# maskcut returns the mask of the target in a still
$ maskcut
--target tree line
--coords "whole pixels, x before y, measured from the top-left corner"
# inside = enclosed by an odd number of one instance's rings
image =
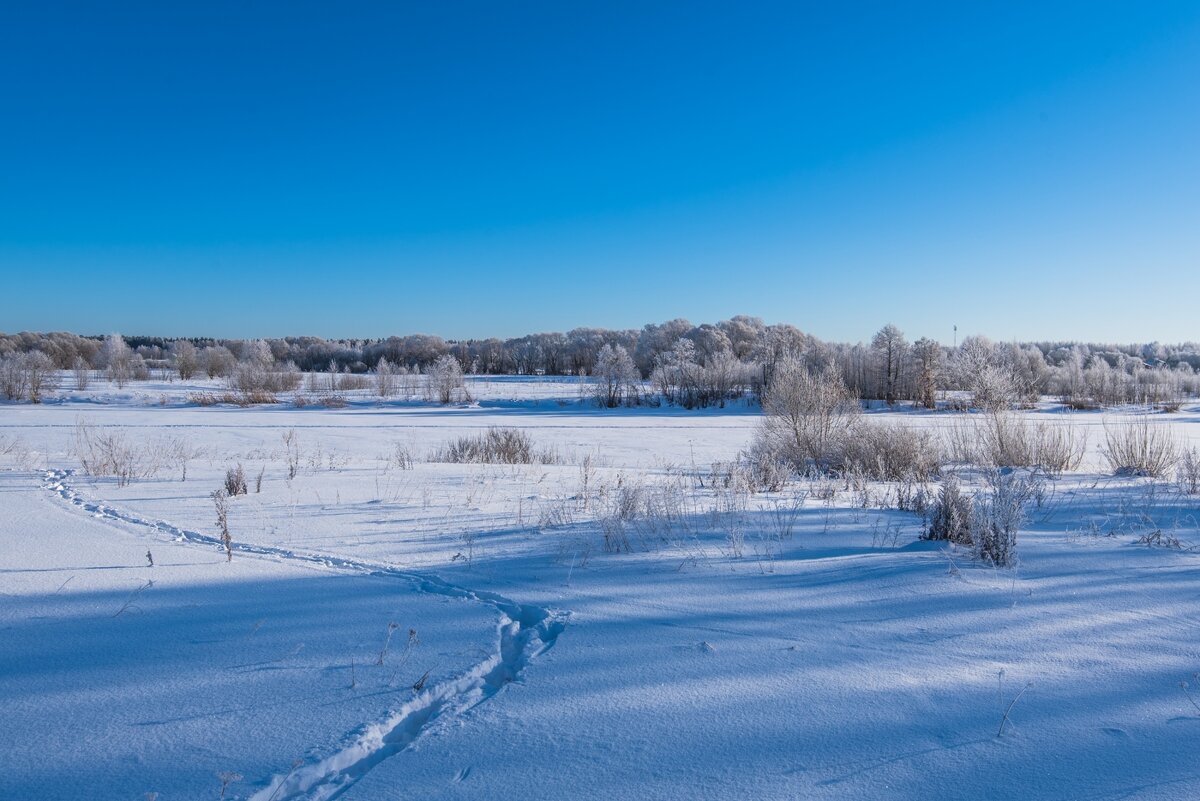
[[[420,374],[451,357],[465,374],[588,375],[598,387],[596,398],[606,407],[652,400],[696,408],[759,396],[781,364],[798,364],[814,374],[834,370],[859,399],[934,407],[955,392],[967,393],[973,405],[992,408],[1032,403],[1044,395],[1056,395],[1077,409],[1127,403],[1171,404],[1196,394],[1200,347],[1192,342],[1175,345],[1062,342],[997,342],[975,335],[951,346],[925,338],[910,342],[896,325],[884,325],[865,343],[826,342],[789,324],[766,324],[757,317],[738,316],[716,323],[695,325],[682,318],[625,330],[583,328],[504,339],[451,340],[420,334],[373,339],[326,340],[315,336],[263,339],[171,338],[121,335],[83,336],[63,332],[0,334],[0,394],[11,399],[45,394],[49,372],[71,370],[78,386],[97,373],[118,384],[148,378],[155,371],[188,380],[199,375],[274,390],[295,387],[300,373],[377,374]]]

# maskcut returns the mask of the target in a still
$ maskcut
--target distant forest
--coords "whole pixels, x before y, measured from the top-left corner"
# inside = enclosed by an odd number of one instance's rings
[[[766,325],[759,317],[739,316],[716,323],[695,325],[683,318],[623,331],[581,327],[567,332],[536,333],[510,339],[445,340],[441,337],[417,334],[376,339],[329,340],[304,336],[253,340],[115,335],[83,336],[62,332],[0,335],[0,356],[9,372],[30,368],[31,359],[47,369],[106,371],[124,381],[148,378],[152,373],[229,378],[249,364],[261,371],[366,375],[384,371],[419,375],[449,355],[465,374],[576,375],[620,382],[650,380],[660,401],[698,407],[759,394],[781,362],[800,363],[814,373],[833,369],[860,399],[931,404],[935,393],[962,390],[1016,404],[1055,394],[1081,408],[1127,402],[1167,403],[1197,394],[1200,345],[1191,342],[1171,345],[1157,343],[999,342],[971,335],[951,347],[925,338],[910,342],[896,326],[885,325],[866,343],[825,342],[789,324]],[[612,400],[627,403],[630,393],[618,392]]]

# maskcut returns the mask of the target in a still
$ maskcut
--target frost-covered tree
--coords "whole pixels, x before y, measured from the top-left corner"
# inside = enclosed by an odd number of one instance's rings
[[[740,361],[750,360],[755,347],[765,328],[764,322],[761,318],[739,315],[716,325],[725,333],[728,340],[730,349],[734,357]]]
[[[656,366],[660,355],[674,349],[679,340],[692,329],[692,324],[687,319],[676,319],[660,324],[646,324],[638,337],[634,355],[635,361],[643,375],[648,375]]]
[[[133,376],[133,353],[121,335],[116,332],[106,337],[100,352],[100,359],[105,370],[108,380],[122,388]]]
[[[265,369],[273,365],[275,361],[275,357],[270,346],[266,341],[259,339],[248,342],[243,345],[240,360],[244,362],[249,362]]]
[[[19,353],[10,353],[0,356],[0,392],[6,400],[14,401],[24,399],[28,390],[27,374],[24,365],[25,354]]]
[[[201,361],[205,372],[209,379],[227,376],[232,372],[237,361],[230,350],[222,345],[206,347],[201,354]]]
[[[377,362],[374,373],[376,394],[382,398],[388,398],[395,394],[396,388],[396,377],[395,379],[396,368],[388,361],[385,356]]]
[[[426,375],[426,391],[429,399],[442,404],[448,404],[470,399],[465,387],[461,365],[454,356],[447,354],[439,358],[430,365]]]
[[[936,396],[942,371],[942,348],[940,344],[927,338],[922,338],[913,343],[911,350],[916,370],[916,401],[929,410],[936,408]]]
[[[761,332],[751,352],[751,358],[761,366],[761,379],[760,386],[765,387],[770,381],[777,365],[786,360],[797,361],[803,359],[812,362],[805,357],[809,344],[808,337],[795,327],[784,324],[766,326]]]
[[[26,353],[10,353],[0,357],[0,394],[7,400],[26,400],[32,403],[40,403],[48,392],[55,387],[55,366],[53,360],[46,354],[41,351],[33,351]]]
[[[1011,369],[1002,364],[994,344],[983,336],[970,336],[965,339],[955,354],[954,367],[955,377],[959,385],[972,393],[974,406],[983,410],[996,411],[1009,408],[1019,399],[1019,392]]]
[[[81,356],[76,356],[73,361],[71,367],[74,380],[74,386],[76,390],[81,392],[87,390],[91,379],[91,368],[87,361]]]
[[[599,404],[607,408],[613,408],[625,403],[631,405],[638,403],[640,375],[632,358],[624,347],[606,344],[600,348],[596,356],[593,377],[594,396]]]
[[[693,405],[691,394],[696,382],[696,375],[701,369],[697,361],[695,344],[689,339],[681,338],[675,342],[674,347],[657,355],[651,378],[656,389],[667,403],[682,405],[689,408]]]
[[[56,387],[56,375],[54,363],[50,357],[41,351],[35,351],[25,355],[25,368],[28,378],[28,398],[31,403],[41,403],[45,395]]]
[[[708,357],[701,375],[701,388],[702,405],[717,405],[724,406],[725,401],[742,396],[746,388],[750,384],[755,371],[752,365],[747,365],[737,359],[731,349],[717,351]]]
[[[199,368],[199,358],[195,347],[189,340],[176,340],[171,348],[175,366],[181,380],[186,381],[194,377]]]
[[[687,336],[694,344],[699,362],[707,365],[711,359],[719,353],[723,353],[732,351],[732,346],[729,338],[720,327],[709,324],[703,324],[692,329]]]

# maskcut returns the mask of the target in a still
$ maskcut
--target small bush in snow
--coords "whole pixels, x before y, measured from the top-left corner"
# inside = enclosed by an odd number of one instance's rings
[[[932,540],[943,540],[965,545],[971,544],[971,525],[974,513],[974,505],[971,497],[963,493],[957,480],[951,475],[942,485],[937,501],[933,505],[925,538]]]
[[[400,470],[413,470],[414,460],[411,450],[407,444],[399,442],[395,442],[390,462]]]
[[[227,469],[224,484],[224,490],[227,496],[231,497],[248,494],[248,488],[244,470],[240,462],[236,467]]]
[[[837,461],[839,472],[854,472],[878,481],[895,481],[909,479],[927,481],[935,477],[940,471],[939,447],[928,432],[895,423],[866,422],[853,428]]]
[[[822,470],[834,469],[861,411],[860,405],[845,384],[840,374],[831,369],[816,375],[810,373],[805,365],[794,361],[784,361],[777,367],[764,393],[762,404],[765,415],[757,437],[759,446],[787,461],[798,471],[803,472],[814,466]]]
[[[134,370],[133,359],[134,355],[121,335],[116,333],[108,335],[105,340],[99,352],[99,359],[106,372],[109,381],[121,387],[133,378]]]
[[[536,451],[532,438],[526,432],[513,428],[491,428],[482,434],[462,436],[447,443],[431,455],[430,461],[454,463],[527,464],[536,462],[544,464],[556,463],[558,459],[552,451]]]
[[[288,478],[290,480],[295,479],[299,470],[301,458],[301,451],[297,435],[295,429],[290,429],[282,436],[285,452],[285,459],[287,464]]]
[[[1017,554],[1017,534],[1025,519],[1026,505],[1040,494],[1041,487],[1036,477],[1032,474],[1013,471],[996,471],[989,476],[990,490],[975,499],[971,528],[971,536],[977,558],[998,567],[1008,567],[1016,564]]]
[[[22,400],[26,397],[28,389],[26,372],[24,368],[24,354],[5,354],[0,357],[0,394],[7,400]]]
[[[1180,458],[1176,476],[1177,484],[1181,492],[1190,495],[1200,494],[1200,455],[1194,447],[1183,452]]]
[[[212,494],[217,516],[217,524],[221,541],[227,555],[227,562],[232,560],[232,540],[228,522],[229,500],[229,494],[223,489],[219,489]]]
[[[792,471],[786,462],[781,459],[762,442],[755,442],[742,456],[736,466],[741,472],[750,490],[754,492],[780,492],[792,477]]]
[[[1183,549],[1183,543],[1175,534],[1164,532],[1160,528],[1156,528],[1150,531],[1142,533],[1136,540],[1137,544],[1144,545],[1148,547],[1159,547],[1178,550]]]
[[[1086,441],[1073,424],[1063,421],[1052,423],[1034,422],[1008,411],[994,411],[978,419],[969,418],[953,425],[947,431],[946,457],[950,461],[993,468],[1041,467],[1047,474],[1058,475],[1078,468],[1084,456]]]
[[[293,391],[299,388],[302,376],[295,364],[290,363],[279,365],[267,357],[263,356],[239,362],[232,369],[228,377],[229,388],[240,394],[244,400],[245,404],[272,403],[276,402],[275,393]]]
[[[151,470],[142,450],[128,441],[124,435],[117,431],[103,430],[97,431],[84,422],[76,425],[75,450],[85,473],[94,476],[115,476],[119,487],[125,487],[135,478],[148,474]]]
[[[274,404],[279,402],[275,395],[265,390],[255,390],[244,393],[237,393],[229,391],[220,394],[204,392],[190,393],[187,397],[188,403],[203,407],[209,407],[223,404],[228,405],[235,405],[243,408],[256,405]]]
[[[1148,416],[1143,416],[1120,423],[1105,422],[1105,444],[1103,454],[1113,472],[1120,475],[1159,477],[1167,476],[1179,459],[1180,446],[1177,438],[1166,425],[1155,425]]]
[[[785,362],[777,367],[763,397],[764,418],[751,451],[757,464],[764,465],[772,458],[800,474],[816,470],[827,473],[856,475],[866,479],[891,481],[904,479],[929,480],[940,472],[940,454],[935,439],[926,432],[894,423],[863,421],[859,404],[836,371],[830,370],[814,375],[803,365],[795,362]]]

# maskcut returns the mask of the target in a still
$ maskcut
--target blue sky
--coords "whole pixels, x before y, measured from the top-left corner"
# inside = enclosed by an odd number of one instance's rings
[[[579,326],[630,327],[680,316],[701,323],[744,313],[796,325],[823,338],[860,340],[890,320],[910,334],[950,341],[952,325],[998,338],[1200,341],[1200,4],[1194,3],[336,3],[239,2],[32,3],[0,9],[0,329],[227,336],[374,336],[422,331],[453,337],[502,336]]]

